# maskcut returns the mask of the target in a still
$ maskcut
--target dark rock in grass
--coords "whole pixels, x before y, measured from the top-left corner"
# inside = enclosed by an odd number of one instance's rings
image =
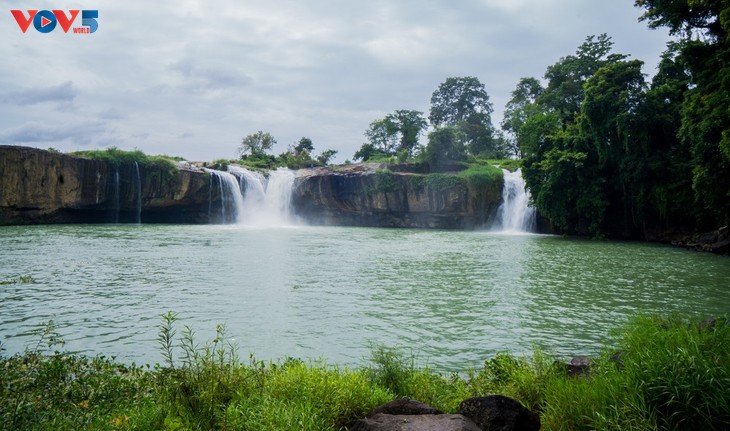
[[[370,418],[378,414],[399,415],[439,415],[444,413],[416,400],[404,398],[395,400],[373,409],[366,417]]]
[[[470,419],[479,427],[483,430],[496,431],[538,431],[541,426],[539,416],[526,408],[519,402],[511,398],[499,395],[492,395],[485,397],[480,397],[468,399],[461,403],[458,413]]]
[[[393,415],[380,413],[373,416],[357,421],[350,429],[350,431],[484,431],[472,421],[462,415],[447,415],[443,414],[437,415],[428,414],[422,415]]]
[[[571,359],[566,365],[567,374],[572,377],[579,376],[584,376],[588,374],[593,363],[593,359],[583,356],[576,356]]]

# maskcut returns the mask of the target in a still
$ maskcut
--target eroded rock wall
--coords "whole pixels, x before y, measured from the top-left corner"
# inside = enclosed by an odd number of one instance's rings
[[[133,166],[112,167],[107,162],[76,157],[60,153],[19,146],[0,146],[0,225],[54,223],[99,223],[132,222],[139,210],[138,197],[141,198],[142,222],[203,223],[208,222],[211,204],[220,201],[220,195],[210,188],[210,176],[203,171],[192,166],[180,165],[179,172],[172,177],[161,170],[146,170],[144,166],[138,167],[141,187],[137,187],[137,172]]]
[[[423,175],[407,173],[391,173],[370,169],[347,169],[335,170],[320,168],[299,171],[293,193],[293,203],[298,215],[310,223],[359,226],[458,229],[470,229],[488,225],[501,201],[501,197],[487,196],[470,189],[466,181],[455,181],[451,184],[436,186],[425,181]]]

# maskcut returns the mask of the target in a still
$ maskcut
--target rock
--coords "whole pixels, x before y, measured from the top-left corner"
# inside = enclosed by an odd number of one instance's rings
[[[209,222],[211,202],[220,201],[220,195],[216,188],[211,189],[210,177],[202,170],[189,165],[180,164],[172,178],[160,169],[148,169],[143,166],[135,168],[131,165],[114,168],[104,161],[86,159],[57,152],[18,146],[0,145],[0,225],[52,223],[92,223],[131,222],[135,220],[138,208],[137,197],[141,197],[143,222],[188,223],[205,223]],[[137,171],[140,176],[140,191],[135,188]]]
[[[537,414],[527,409],[517,401],[508,397],[497,395],[489,395],[491,396],[473,398],[463,401],[460,406],[458,413],[470,419],[479,427],[483,430],[494,431],[536,431],[540,429],[540,419]]]
[[[587,375],[589,372],[593,362],[590,358],[583,356],[577,356],[572,358],[566,365],[566,370],[568,375],[574,377]]]
[[[392,415],[380,413],[372,417],[366,418],[356,422],[350,429],[350,431],[482,431],[474,422],[462,415]]]
[[[319,168],[299,170],[292,196],[292,203],[298,215],[312,224],[326,224],[383,227],[460,229],[484,226],[496,211],[501,202],[502,183],[496,182],[490,187],[478,190],[471,190],[467,181],[455,175],[445,181],[429,183],[424,175],[407,172],[394,172],[383,169],[386,165],[352,165],[339,168]]]
[[[377,407],[365,416],[368,417],[372,417],[378,414],[399,415],[439,415],[444,413],[417,400],[404,398],[395,400],[378,407]]]

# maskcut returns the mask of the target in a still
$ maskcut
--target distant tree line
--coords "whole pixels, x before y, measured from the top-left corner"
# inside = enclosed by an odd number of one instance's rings
[[[267,153],[277,142],[270,133],[262,131],[258,131],[243,138],[238,150],[240,161],[248,165],[261,168],[272,168],[281,166],[293,169],[298,169],[319,166],[326,166],[337,152],[336,150],[326,150],[316,156],[313,155],[314,147],[313,141],[307,137],[303,137],[296,143],[292,145],[284,152],[277,156],[272,155]]]
[[[365,133],[367,140],[354,155],[354,160],[369,161],[395,160],[403,162],[417,157],[436,168],[443,163],[466,160],[468,156],[487,158],[505,158],[509,153],[505,141],[500,132],[495,130],[491,122],[492,105],[484,85],[476,77],[451,77],[441,84],[432,96],[430,113],[427,122],[423,112],[412,110],[397,110],[381,119],[373,121]],[[419,145],[419,139],[426,131],[430,124],[431,128],[426,146]]]

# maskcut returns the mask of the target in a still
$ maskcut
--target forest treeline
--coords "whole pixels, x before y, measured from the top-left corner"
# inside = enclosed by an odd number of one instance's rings
[[[620,237],[645,237],[659,231],[709,231],[727,225],[730,220],[730,50],[730,3],[724,1],[656,0],[637,0],[636,5],[644,9],[641,19],[653,28],[667,26],[674,37],[661,59],[655,76],[648,83],[641,71],[642,62],[612,51],[612,41],[605,35],[587,38],[574,54],[562,58],[545,71],[545,87],[535,78],[521,78],[506,108],[502,127],[514,141],[523,161],[523,173],[537,208],[559,232]]]

